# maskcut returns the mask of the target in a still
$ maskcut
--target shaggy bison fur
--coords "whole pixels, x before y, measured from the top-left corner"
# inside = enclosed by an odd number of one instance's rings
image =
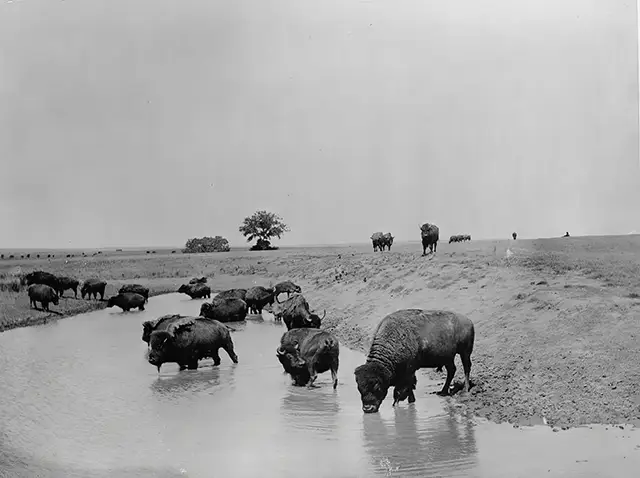
[[[28,294],[30,301],[30,307],[38,308],[36,302],[40,302],[44,311],[49,311],[49,303],[51,302],[55,305],[59,305],[59,300],[58,295],[54,289],[48,285],[44,284],[33,284],[28,287]]]
[[[107,282],[99,279],[87,279],[84,283],[81,289],[81,295],[84,300],[86,294],[88,296],[89,300],[93,294],[94,299],[97,299],[97,295],[100,294],[100,300],[104,300],[104,294]]]
[[[302,291],[301,287],[291,281],[287,280],[276,284],[275,289],[275,297],[278,302],[278,296],[283,293],[287,293],[287,298],[289,298],[291,294],[297,293],[301,293]]]
[[[239,288],[237,289],[231,289],[223,291],[219,293],[215,296],[215,299],[221,299],[236,298],[245,301],[247,290]]]
[[[246,294],[245,300],[251,314],[261,314],[264,307],[268,304],[273,305],[275,298],[275,288],[266,288],[261,286],[257,286],[249,289]]]
[[[337,375],[339,364],[339,341],[329,332],[317,329],[300,328],[287,331],[281,338],[281,343],[276,352],[279,359],[286,373],[290,374],[296,385],[312,387],[318,374],[331,370],[334,390],[338,383]]]
[[[217,320],[224,323],[229,322],[244,321],[247,315],[248,308],[246,302],[237,298],[226,298],[220,299],[216,296],[211,303],[203,303],[200,310],[200,316]]]
[[[22,285],[43,284],[47,285],[51,287],[55,290],[58,290],[58,279],[55,275],[48,272],[40,271],[34,271],[29,273],[22,277],[21,281]]]
[[[320,328],[321,322],[326,315],[326,309],[322,318],[310,311],[309,305],[303,294],[296,294],[282,303],[270,306],[270,310],[276,321],[283,320],[288,330],[299,328]]]
[[[178,290],[179,293],[183,293],[189,296],[193,299],[198,298],[210,298],[211,294],[211,290],[209,286],[200,282],[195,284],[182,284]]]
[[[454,312],[437,310],[403,309],[386,316],[376,328],[366,362],[355,369],[355,377],[361,397],[363,412],[368,413],[377,412],[388,391],[388,387],[394,386],[394,405],[408,397],[411,404],[416,400],[413,391],[417,381],[414,373],[421,368],[447,368],[447,378],[439,395],[448,395],[450,385],[456,371],[454,360],[456,354],[460,355],[465,375],[465,392],[470,388],[469,378],[475,334],[473,322],[463,315]]]
[[[149,289],[139,284],[126,284],[121,287],[118,292],[123,293],[129,292],[139,294],[145,298],[145,302],[148,302],[149,294]]]
[[[169,325],[166,330],[154,330],[150,336],[150,348],[147,361],[158,368],[158,373],[163,363],[178,363],[180,370],[186,369],[197,370],[199,360],[210,357],[214,362],[214,366],[220,365],[219,349],[223,348],[234,363],[238,363],[238,358],[235,352],[229,329],[223,323],[212,319],[183,316]]]
[[[61,298],[65,290],[73,290],[75,298],[77,298],[77,290],[79,286],[80,282],[74,278],[61,276],[57,278],[57,286],[56,290]]]
[[[159,317],[155,320],[151,321],[147,321],[143,322],[142,327],[143,329],[142,340],[148,344],[150,341],[150,337],[151,333],[155,330],[166,330],[170,325],[183,317],[182,315],[178,314],[170,314]]]

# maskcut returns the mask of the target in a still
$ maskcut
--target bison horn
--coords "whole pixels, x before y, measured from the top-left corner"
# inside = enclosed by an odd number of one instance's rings
[[[321,319],[321,320],[325,318],[326,314],[326,310],[325,308],[324,313]]]

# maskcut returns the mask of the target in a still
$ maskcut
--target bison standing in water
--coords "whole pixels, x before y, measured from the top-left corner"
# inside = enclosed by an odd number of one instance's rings
[[[475,334],[473,322],[463,315],[448,311],[412,309],[403,309],[388,315],[377,325],[366,362],[355,369],[355,378],[361,397],[363,412],[368,413],[377,412],[388,391],[388,387],[394,386],[394,405],[408,397],[411,404],[416,400],[413,391],[417,381],[414,373],[421,368],[447,368],[447,378],[439,395],[448,395],[450,385],[456,371],[454,361],[455,355],[459,353],[464,368],[465,380],[464,390],[468,391],[470,387],[469,378]]]
[[[286,373],[290,374],[296,385],[312,387],[318,374],[331,370],[334,390],[338,383],[337,375],[339,364],[339,342],[331,333],[318,329],[300,328],[291,330],[283,334],[280,345],[277,350],[277,356]]]
[[[155,330],[166,330],[173,323],[181,319],[183,316],[179,314],[167,314],[156,319],[152,321],[147,321],[143,322],[142,327],[143,329],[142,340],[148,344],[150,341],[150,337],[151,333]]]
[[[237,298],[224,298],[220,299],[216,296],[211,303],[203,303],[200,310],[200,316],[217,320],[224,323],[229,322],[244,321],[246,318],[248,310],[246,302]]]
[[[30,301],[30,307],[37,308],[36,302],[40,302],[43,310],[49,311],[49,303],[51,302],[55,305],[59,305],[59,299],[55,290],[47,284],[33,284],[28,287],[28,294]]]
[[[275,288],[267,288],[260,286],[258,286],[248,289],[245,300],[251,314],[261,314],[264,307],[268,304],[273,305],[275,298]]]
[[[97,295],[100,294],[100,300],[104,300],[104,294],[107,282],[99,279],[87,279],[84,283],[81,289],[81,296],[84,300],[86,294],[88,295],[89,300],[93,294],[94,299],[97,299]]]
[[[150,335],[150,348],[147,361],[158,368],[158,373],[163,363],[178,363],[180,370],[186,369],[197,370],[199,360],[210,357],[214,362],[214,366],[220,365],[221,360],[218,349],[223,348],[234,363],[238,363],[238,358],[234,350],[234,346],[230,333],[230,329],[220,322],[212,319],[183,316],[169,325],[166,330],[155,330]]]
[[[326,315],[326,309],[322,318],[310,311],[309,304],[303,295],[299,294],[292,297],[281,304],[275,306],[271,306],[270,310],[276,320],[284,320],[287,329],[290,330],[297,328],[320,328],[321,322]]]
[[[433,224],[426,223],[419,227],[421,231],[421,237],[423,249],[423,256],[425,256],[427,247],[429,247],[431,253],[435,253],[437,248],[437,243],[439,239],[439,228]]]
[[[193,299],[198,298],[210,298],[211,290],[209,286],[200,282],[195,284],[182,284],[178,290],[179,293],[183,293],[189,296]]]
[[[120,294],[128,292],[142,295],[145,299],[145,302],[148,302],[149,292],[149,288],[143,286],[139,284],[126,284],[121,287],[118,292]]]
[[[291,294],[297,293],[301,293],[302,291],[301,287],[291,281],[287,280],[276,284],[275,289],[275,297],[278,302],[278,296],[283,293],[287,293],[287,298],[289,298]]]
[[[80,282],[74,278],[68,277],[58,277],[58,284],[56,289],[60,297],[62,297],[65,290],[73,290],[75,298],[77,299],[77,289],[79,286]]]
[[[135,293],[131,292],[124,292],[117,295],[113,296],[108,299],[107,308],[110,308],[114,306],[117,306],[126,312],[133,308],[137,308],[141,311],[145,311],[144,305],[146,300],[145,297],[140,294]]]

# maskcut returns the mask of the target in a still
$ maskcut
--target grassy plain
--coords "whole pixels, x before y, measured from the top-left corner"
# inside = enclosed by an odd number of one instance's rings
[[[300,284],[313,309],[328,311],[323,327],[333,331],[344,344],[366,352],[374,326],[388,313],[401,308],[433,308],[454,310],[468,315],[476,325],[476,340],[473,360],[471,393],[450,399],[461,408],[490,419],[526,425],[542,423],[563,427],[592,423],[640,423],[640,368],[640,235],[506,241],[476,241],[454,244],[440,243],[436,256],[422,257],[419,243],[399,243],[390,252],[374,253],[369,245],[302,248],[288,248],[265,252],[234,251],[223,253],[190,255],[157,249],[157,253],[104,251],[102,255],[57,259],[0,260],[0,329],[34,324],[55,316],[30,310],[25,291],[12,291],[11,280],[17,273],[40,269],[83,279],[96,276],[108,280],[107,297],[125,282],[145,283],[156,294],[175,290],[185,279],[206,274],[213,290],[271,284],[288,278]],[[55,310],[67,315],[103,307],[105,303],[65,298]],[[444,381],[445,374],[429,370],[422,373]],[[418,393],[435,392],[421,387],[419,378]],[[458,359],[457,381],[461,379],[462,369]]]

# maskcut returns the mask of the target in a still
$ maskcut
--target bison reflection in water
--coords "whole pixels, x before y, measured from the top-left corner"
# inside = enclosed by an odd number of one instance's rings
[[[423,476],[427,473],[440,476],[439,470],[446,471],[448,476],[454,471],[460,472],[471,469],[475,466],[474,456],[477,452],[472,420],[457,416],[452,406],[447,407],[447,413],[429,417],[417,409],[418,405],[413,405],[409,407],[394,409],[392,420],[385,420],[378,414],[368,414],[363,417],[363,436],[366,450],[375,468],[391,472],[391,476]]]
[[[235,373],[235,367],[229,367],[223,370],[216,368],[207,368],[200,370],[196,373],[191,373],[173,374],[169,376],[160,376],[151,383],[151,391],[159,396],[171,398],[185,393],[194,394],[210,391],[215,391],[223,384],[227,385],[233,382],[233,376]]]

